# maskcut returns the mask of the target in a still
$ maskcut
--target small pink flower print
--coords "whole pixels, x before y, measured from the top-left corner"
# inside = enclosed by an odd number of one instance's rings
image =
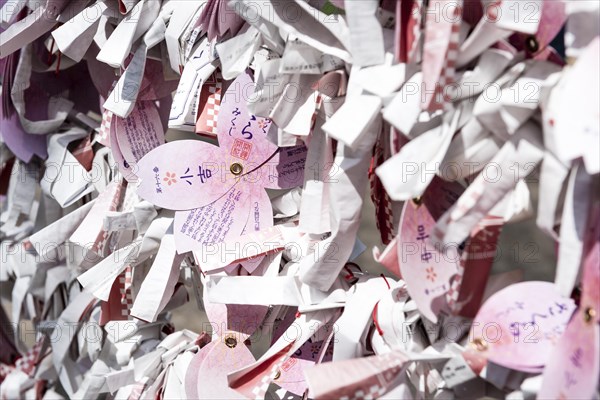
[[[267,118],[265,118],[258,121],[258,126],[264,133],[271,122],[271,119]]]
[[[177,182],[175,173],[170,172],[166,172],[166,177],[163,178],[164,181],[167,182],[169,186]]]
[[[426,270],[427,275],[426,278],[431,281],[434,282],[437,277],[437,275],[433,268],[434,267],[428,267]]]

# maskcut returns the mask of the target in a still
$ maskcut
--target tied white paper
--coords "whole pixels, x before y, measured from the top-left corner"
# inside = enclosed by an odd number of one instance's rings
[[[595,2],[485,1],[455,4],[444,1],[394,1],[110,0],[7,0],[0,11],[3,105],[0,116],[16,129],[0,126],[0,237],[2,244],[0,279],[12,303],[10,321],[1,311],[0,339],[7,349],[0,358],[0,397],[8,399],[69,398],[436,398],[534,398],[544,391],[540,373],[549,366],[530,364],[538,355],[525,352],[512,366],[495,364],[499,352],[527,346],[528,310],[541,326],[560,313],[574,289],[596,284],[596,276],[581,283],[581,269],[593,254],[598,196],[598,6]],[[280,147],[261,169],[282,172],[290,165],[305,172],[295,188],[263,190],[252,198],[252,210],[231,220],[240,227],[221,243],[176,243],[173,227],[179,225],[174,213],[137,196],[139,178],[153,182],[150,192],[193,187],[198,201],[205,195],[202,179],[191,180],[161,143],[197,139],[198,120],[211,113],[203,103],[212,78],[254,116],[271,144]],[[586,298],[575,314],[583,340],[564,343],[562,325],[535,337],[564,357],[561,374],[546,378],[575,385],[584,377],[595,391],[598,356],[578,345],[597,337],[595,299]],[[504,240],[540,237],[529,230],[534,220],[550,242],[539,255],[558,254],[556,270],[533,267],[488,276],[465,271],[496,256],[514,266]],[[461,305],[481,297],[484,305],[505,287],[526,298],[523,303],[505,303],[490,320],[500,320],[502,313],[526,316],[489,347],[468,334],[474,326]],[[229,178],[261,145],[245,130],[240,136],[220,139]],[[549,308],[537,309],[540,299],[513,286],[533,273],[555,283],[560,293]],[[433,188],[441,191],[427,200],[434,230],[399,222],[400,210]],[[432,267],[427,246],[453,246],[439,256],[460,256],[456,275],[449,277]],[[410,239],[423,242],[422,267],[411,277],[404,267],[403,248]],[[165,164],[145,171],[132,165],[150,143]],[[527,220],[514,238],[506,228],[498,246],[484,240],[491,227]],[[434,36],[452,17],[459,18],[444,54],[429,51],[444,41]],[[424,318],[417,292],[439,291],[431,306],[441,311]],[[251,77],[251,88],[234,88],[230,82],[241,74]],[[287,160],[301,144],[307,146],[306,161]],[[186,223],[198,223],[202,212],[188,212]],[[199,312],[180,308],[194,297]],[[155,129],[142,133],[151,111]],[[564,39],[566,56],[553,47]],[[425,107],[434,95],[441,108]],[[246,184],[257,170],[242,172]],[[212,175],[217,195],[222,184]],[[256,324],[249,331],[237,322]],[[185,328],[197,323],[200,334]]]

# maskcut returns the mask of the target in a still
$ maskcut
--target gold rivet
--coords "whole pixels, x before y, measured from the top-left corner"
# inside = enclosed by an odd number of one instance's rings
[[[529,36],[526,40],[526,47],[528,51],[532,53],[536,53],[539,49],[539,44],[535,36]]]
[[[239,163],[234,163],[230,166],[230,170],[232,174],[236,175],[236,176],[241,174],[243,171],[243,166]]]
[[[420,196],[417,197],[412,200],[413,201],[415,205],[420,206],[422,203],[422,197]]]
[[[590,307],[587,307],[584,312],[584,319],[586,323],[588,323],[592,322],[596,315],[596,310]]]
[[[276,380],[280,378],[281,376],[281,372],[282,371],[278,370],[274,378],[272,379]]]
[[[235,348],[237,345],[237,341],[235,337],[231,336],[227,336],[224,341],[227,347],[228,346],[230,348]]]
[[[486,342],[481,338],[475,338],[472,342],[471,344],[479,351],[486,351],[488,347]]]

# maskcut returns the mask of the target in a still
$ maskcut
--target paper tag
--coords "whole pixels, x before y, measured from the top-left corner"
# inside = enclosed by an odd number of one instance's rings
[[[494,2],[490,2],[485,10],[486,17],[481,18],[467,39],[461,45],[456,64],[459,69],[463,67],[477,57],[495,43],[502,39],[509,37],[513,32],[510,30],[501,28],[496,22],[498,15],[498,4]]]
[[[585,323],[584,318],[584,311],[577,312],[551,354],[544,370],[544,379],[542,387],[538,394],[538,398],[592,398],[596,390],[600,368],[598,355],[598,344],[600,340],[600,329],[597,322]]]
[[[600,368],[600,361],[598,357],[598,344],[600,340],[600,332],[598,310],[600,310],[600,272],[598,268],[600,261],[600,208],[595,206],[595,216],[590,219],[590,228],[587,232],[591,240],[588,254],[584,262],[583,293],[579,308],[568,325],[565,332],[556,345],[544,370],[542,387],[538,395],[539,398],[591,398],[596,390]]]
[[[352,2],[344,3],[350,34],[350,48],[354,64],[361,66],[376,65],[381,64],[384,60],[383,34],[381,25],[378,20],[376,14],[379,8],[377,1],[370,0],[368,1]]]
[[[214,341],[209,343],[202,347],[189,363],[184,382],[185,387],[185,391],[187,398],[192,399],[198,399],[198,384],[200,380],[198,373],[199,369],[209,353],[209,348],[214,347],[218,341]]]
[[[204,83],[212,75],[216,68],[215,64],[210,62],[211,56],[210,48],[210,43],[205,38],[200,44],[185,67],[175,93],[169,117],[169,127],[192,131],[195,130],[199,108],[199,97]]]
[[[527,372],[541,372],[558,340],[561,336],[575,308],[574,303],[571,299],[561,297],[555,285],[547,282],[531,281],[512,285],[496,293],[486,301],[479,311],[473,323],[472,341],[479,350],[468,350],[472,352],[478,352],[489,360],[505,367]]]
[[[179,40],[187,26],[191,23],[194,16],[198,8],[207,5],[204,3],[199,2],[177,1],[169,3],[173,8],[173,13],[169,21],[168,27],[165,33],[165,42],[167,47],[171,69],[176,72],[180,72],[180,67],[182,59],[181,53],[180,40]]]
[[[435,239],[446,242],[462,243],[479,221],[489,214],[494,207],[516,186],[520,179],[524,179],[540,161],[543,155],[536,134],[537,127],[528,121],[515,135],[514,141],[505,142],[503,146],[490,163],[497,166],[498,173],[495,179],[490,178],[486,170],[482,171],[446,214],[439,219],[434,233]],[[510,173],[506,172],[513,164],[516,168]]]
[[[46,162],[47,168],[56,170],[52,175],[46,175],[40,184],[45,193],[52,197],[63,207],[67,207],[94,190],[92,183],[92,177],[69,150],[69,144],[77,141],[86,138],[88,134],[84,129],[74,128],[69,131],[59,134],[51,135],[48,141],[49,156]]]
[[[391,279],[386,280],[380,277],[373,277],[359,280],[353,287],[345,304],[343,313],[336,323],[336,327],[338,331],[334,345],[334,349],[333,360],[335,361],[355,358],[360,356],[362,349],[361,339],[364,333],[371,321],[373,310],[379,299],[387,295]]]
[[[436,174],[449,146],[458,124],[461,111],[457,110],[453,115],[451,123],[444,123],[417,137],[409,142],[401,148],[400,152],[389,159],[376,169],[376,174],[378,175],[392,200],[402,201],[411,199],[421,195],[433,179]]]
[[[386,247],[382,252],[376,245],[373,249],[373,257],[377,262],[382,264],[390,273],[397,277],[401,277],[398,255],[398,251],[397,246],[398,246],[397,237],[395,237]]]
[[[52,31],[52,36],[56,42],[57,46],[61,52],[70,58],[78,62],[82,60],[92,42],[97,29],[99,20],[108,9],[106,1],[98,1],[89,6],[81,12],[59,27]]]
[[[256,331],[260,327],[268,312],[268,305],[234,304],[225,304],[211,303],[208,299],[208,294],[206,290],[204,293],[204,302],[206,309],[207,316],[211,324],[213,337],[225,338],[229,336],[235,339],[238,343],[242,343]]]
[[[158,147],[145,155],[137,164],[138,168],[137,174],[141,181],[137,192],[139,196],[160,207],[177,210],[195,209],[214,202],[226,193],[238,181],[231,174],[222,157],[222,153],[218,147],[201,141],[180,140],[168,143]]]
[[[429,242],[429,237],[435,225],[435,220],[432,215],[425,200],[420,205],[410,201],[405,203],[399,229],[401,241],[398,247],[398,254],[402,276],[407,283],[407,288],[411,296],[416,302],[422,314],[432,322],[437,322],[437,315],[448,306],[445,303],[445,294],[450,288],[450,279],[457,271],[457,265],[460,260],[456,243],[444,249],[438,249]]]
[[[304,145],[281,149],[267,140],[268,131],[274,128],[270,119],[256,116],[249,112],[246,102],[254,87],[251,77],[248,73],[240,75],[230,86],[224,96],[220,107],[217,126],[219,145],[228,161],[241,165],[243,174],[253,171],[245,180],[255,185],[262,185],[269,188],[291,188],[302,184],[304,163],[307,150]]]
[[[15,111],[9,118],[2,113],[2,117],[1,121],[2,129],[2,139],[8,148],[21,160],[28,163],[34,155],[38,155],[40,158],[44,159],[48,157],[46,139],[46,135],[33,135],[26,133],[22,126],[17,113]]]
[[[282,364],[272,382],[290,392],[302,396],[307,388],[304,372],[306,369],[312,367],[319,359],[322,356],[320,361],[325,362],[331,361],[332,353],[332,347],[328,340],[317,340],[313,339],[305,343],[289,358]],[[295,318],[295,314],[292,309],[276,327],[273,333],[273,339],[271,344],[275,343],[275,338],[281,337],[289,326],[293,324]],[[327,349],[322,347],[327,345]]]
[[[211,347],[205,347],[208,352],[198,370],[198,378],[197,385],[198,398],[207,400],[219,398],[236,399],[243,399],[244,397],[228,386],[227,374],[234,370],[238,369],[254,362],[255,358],[243,342],[239,341],[233,337],[230,337],[226,334]]]
[[[283,367],[288,358],[302,346],[313,334],[317,330],[326,323],[333,317],[334,312],[328,310],[305,314],[301,314],[286,331],[270,348],[259,360],[243,368],[229,374],[228,379],[230,386],[246,396],[247,398],[251,396],[260,398],[264,396],[269,384],[277,375],[278,370]]]
[[[257,232],[273,227],[273,209],[268,194],[264,190],[259,192],[258,196],[254,195],[251,199],[250,213],[242,234]],[[244,260],[241,264],[246,271],[251,274],[258,268],[260,264],[266,257],[263,255]]]
[[[248,72],[240,75],[229,87],[223,98],[219,112],[217,126],[219,134],[219,146],[229,159],[235,159],[243,168],[244,174],[258,167],[277,151],[278,147],[266,140],[267,133],[271,126],[271,121],[267,118],[259,117],[250,113],[247,106],[247,102],[254,89],[254,83]]]
[[[217,136],[217,120],[220,107],[222,92],[223,80],[220,72],[217,69],[208,80],[201,86],[201,90],[199,95],[197,119],[195,129],[195,133],[206,134],[212,137]]]
[[[96,58],[101,61],[115,68],[123,66],[124,62],[131,50],[133,43],[143,35],[157,18],[160,8],[160,4],[152,1],[141,0],[135,4],[131,10],[119,24],[110,37],[102,47]]]
[[[331,137],[341,142],[350,147],[355,147],[362,135],[367,133],[368,130],[373,129],[372,124],[378,116],[381,105],[381,100],[378,96],[362,95],[349,97],[335,114],[321,127]]]
[[[202,267],[204,272],[208,272],[222,268],[234,262],[243,260],[255,257],[259,255],[271,253],[279,251],[290,241],[298,238],[296,227],[292,225],[281,224],[258,232],[248,232],[244,235],[236,239],[220,243],[206,243],[201,250],[194,251],[194,255]]]
[[[71,3],[70,5],[68,0],[48,0],[35,11],[13,24],[0,34],[0,58],[4,58],[14,52],[22,48],[49,31],[56,25],[58,15],[65,9],[72,11],[81,4]]]
[[[396,56],[401,63],[415,63],[418,55],[418,45],[420,41],[422,33],[421,29],[422,11],[424,9],[422,0],[410,0],[397,3],[396,12],[396,26],[395,35],[397,38]]]
[[[181,255],[176,254],[173,234],[168,231],[161,239],[161,244],[150,269],[144,280],[138,290],[135,301],[131,310],[131,315],[144,321],[151,322],[155,322],[157,317],[163,310],[175,292],[175,287],[179,278],[180,272],[180,266],[183,260]]]
[[[103,221],[104,213],[108,211],[115,211],[121,199],[123,188],[121,180],[111,182],[109,186],[99,195],[90,211],[86,217],[69,238],[70,242],[77,244],[82,247],[92,245],[88,250],[98,253],[100,256],[104,254],[105,246],[108,237],[103,227]]]
[[[575,64],[564,72],[562,78],[551,93],[549,103],[544,113],[544,125],[552,132],[551,139],[555,153],[562,162],[567,165],[574,159],[578,157],[583,157],[586,170],[591,174],[600,172],[600,157],[596,150],[600,145],[600,137],[598,109],[600,105],[600,100],[597,93],[591,93],[583,99],[575,93],[588,93],[590,87],[596,87],[600,84],[599,79],[593,71],[599,70],[600,38],[595,38],[586,48]]]
[[[323,63],[322,58],[324,55],[317,50],[303,42],[293,35],[289,35],[287,40],[285,49],[281,61],[279,72],[290,74],[300,73],[305,74],[321,74]]]
[[[278,154],[271,158],[258,173],[264,181],[265,188],[274,189],[290,189],[301,185],[304,178],[304,170],[306,162],[307,148],[303,145],[300,145],[291,147],[281,148]]]
[[[278,148],[267,140],[267,131],[271,124],[270,120],[249,114],[243,96],[243,92],[254,85],[248,73],[240,76],[230,86],[223,99],[218,118],[218,131],[219,147],[197,141],[183,141],[171,142],[151,152],[140,161],[140,176],[143,180],[137,192],[143,197],[162,207],[180,210],[201,207],[211,203],[225,195],[233,185],[238,184],[238,189],[254,198],[259,198],[264,187],[287,188],[299,185],[302,180],[302,172],[307,149],[303,146],[293,147],[280,152]],[[240,214],[248,215],[250,203],[245,203],[247,208]]]
[[[234,239],[242,234],[248,214],[247,204],[250,200],[250,194],[235,186],[216,201],[203,207],[187,211],[179,211],[175,213],[174,226],[176,248],[179,254],[199,248],[202,243],[220,243],[230,238]]]
[[[425,39],[423,53],[423,83],[425,92],[424,102],[420,105],[423,110],[433,111],[443,109],[447,100],[446,85],[454,83],[454,77],[460,37],[460,27],[462,20],[461,14],[463,6],[463,1],[446,2],[437,0],[429,2],[425,28]],[[438,15],[443,6],[444,15]]]
[[[393,383],[401,373],[406,363],[409,359],[403,352],[398,350],[392,352],[374,356],[321,364],[306,370],[306,375],[309,386],[309,393],[316,398],[349,398],[380,397],[391,389]],[[343,380],[338,378],[342,376],[347,378]]]
[[[251,26],[246,32],[238,35],[224,42],[217,44],[216,49],[219,55],[222,67],[223,78],[227,80],[232,79],[243,73],[250,63],[256,51],[259,47],[262,41],[258,31]]]
[[[164,143],[164,133],[159,114],[156,105],[152,102],[144,101],[138,103],[131,114],[125,119],[115,116],[111,126],[115,124],[115,132],[119,150],[123,158],[123,162],[118,165],[121,172],[128,181],[133,182],[136,180],[137,162],[141,160],[146,154]]]
[[[496,255],[497,242],[504,222],[503,218],[493,217],[487,217],[480,222],[471,235],[462,254],[457,275],[451,284],[452,289],[447,295],[448,302],[453,313],[469,318],[474,318],[480,308],[489,274]]]

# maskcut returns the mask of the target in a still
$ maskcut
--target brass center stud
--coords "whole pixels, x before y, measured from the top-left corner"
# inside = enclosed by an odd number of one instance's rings
[[[596,315],[596,310],[590,307],[587,307],[584,312],[584,320],[587,324],[588,323],[592,322]]]
[[[235,348],[237,345],[237,341],[235,337],[231,336],[227,336],[224,341],[227,347],[231,348]]]
[[[475,338],[471,343],[476,349],[478,351],[483,352],[481,351],[486,351],[488,348],[488,346],[486,342],[481,338]]]
[[[537,39],[535,36],[531,36],[526,39],[526,47],[528,51],[532,53],[536,53],[539,49],[539,44]]]
[[[240,175],[243,171],[243,166],[239,163],[234,163],[230,166],[230,170],[233,175]]]

